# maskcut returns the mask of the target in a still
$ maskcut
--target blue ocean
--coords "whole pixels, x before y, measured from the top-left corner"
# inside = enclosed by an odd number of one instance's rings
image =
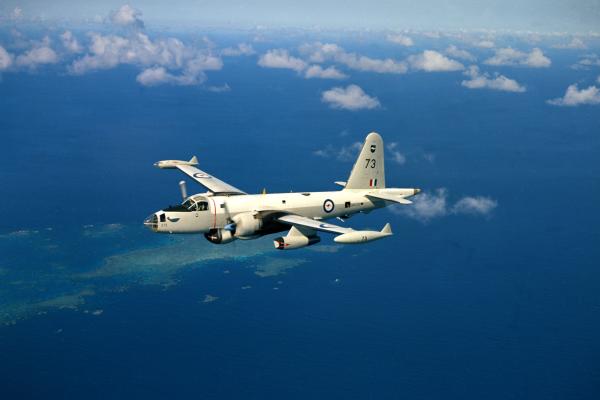
[[[557,107],[547,103],[574,82],[593,82],[600,70],[570,68],[579,55],[565,50],[543,49],[552,60],[550,69],[499,67],[494,69],[526,85],[526,93],[466,89],[462,72],[386,74],[353,71],[348,83],[303,78],[291,70],[258,67],[257,56],[228,58],[220,71],[209,71],[205,86],[142,86],[135,81],[140,69],[127,64],[77,77],[56,64],[28,72],[2,74],[0,85],[0,191],[0,378],[2,398],[89,399],[123,398],[276,399],[596,399],[600,398],[600,110],[597,106]],[[378,229],[390,221],[395,235],[360,247],[338,245],[325,233],[319,245],[287,252],[275,251],[270,237],[215,246],[201,236],[156,235],[142,225],[143,218],[162,207],[180,202],[177,171],[154,169],[156,160],[199,158],[201,168],[250,193],[335,190],[334,181],[346,180],[354,160],[335,153],[376,131],[405,156],[405,163],[386,158],[387,185],[418,188],[447,202],[445,213],[420,220],[396,208],[358,215],[343,223],[352,227]],[[320,98],[323,90],[353,82],[380,101],[380,108],[352,111],[330,108]],[[378,38],[335,38],[346,50],[375,57],[405,57],[407,53]],[[466,196],[485,196],[496,204],[490,212],[479,216],[451,207]],[[303,36],[256,43],[256,51],[297,46],[308,39]],[[211,39],[219,43],[238,42],[237,36],[214,34]],[[205,190],[188,180],[190,192]],[[206,90],[228,84],[229,91]]]

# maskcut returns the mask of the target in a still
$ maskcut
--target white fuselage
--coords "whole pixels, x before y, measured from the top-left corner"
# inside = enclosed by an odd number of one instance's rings
[[[314,219],[321,220],[337,217],[346,217],[359,212],[365,212],[386,206],[388,202],[384,200],[373,199],[365,196],[370,193],[383,193],[410,196],[415,194],[415,189],[344,189],[346,190],[323,192],[308,192],[238,195],[224,196],[208,194],[198,194],[188,197],[182,206],[172,207],[159,211],[147,218],[146,222],[155,232],[172,233],[204,233],[217,229],[223,229],[234,221],[239,215],[248,213],[266,215],[270,213],[293,214]]]

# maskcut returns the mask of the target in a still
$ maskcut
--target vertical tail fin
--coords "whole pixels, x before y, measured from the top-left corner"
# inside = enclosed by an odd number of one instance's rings
[[[368,134],[366,138],[360,153],[356,161],[346,184],[345,189],[366,189],[385,188],[384,152],[383,141],[381,137],[378,133],[373,132]]]

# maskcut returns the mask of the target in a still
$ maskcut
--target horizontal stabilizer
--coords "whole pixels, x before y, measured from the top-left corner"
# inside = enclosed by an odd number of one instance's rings
[[[342,187],[345,187],[346,186],[346,182],[344,181],[336,181],[334,182],[337,186],[338,185]]]
[[[412,204],[412,202],[404,197],[400,195],[395,194],[373,193],[369,193],[365,196],[375,199],[383,200],[397,203],[407,205]]]

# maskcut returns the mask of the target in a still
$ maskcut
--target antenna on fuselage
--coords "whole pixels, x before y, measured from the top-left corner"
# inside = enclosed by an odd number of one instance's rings
[[[181,193],[183,199],[184,201],[187,197],[187,191],[186,182],[183,180],[179,182],[179,185]]]

